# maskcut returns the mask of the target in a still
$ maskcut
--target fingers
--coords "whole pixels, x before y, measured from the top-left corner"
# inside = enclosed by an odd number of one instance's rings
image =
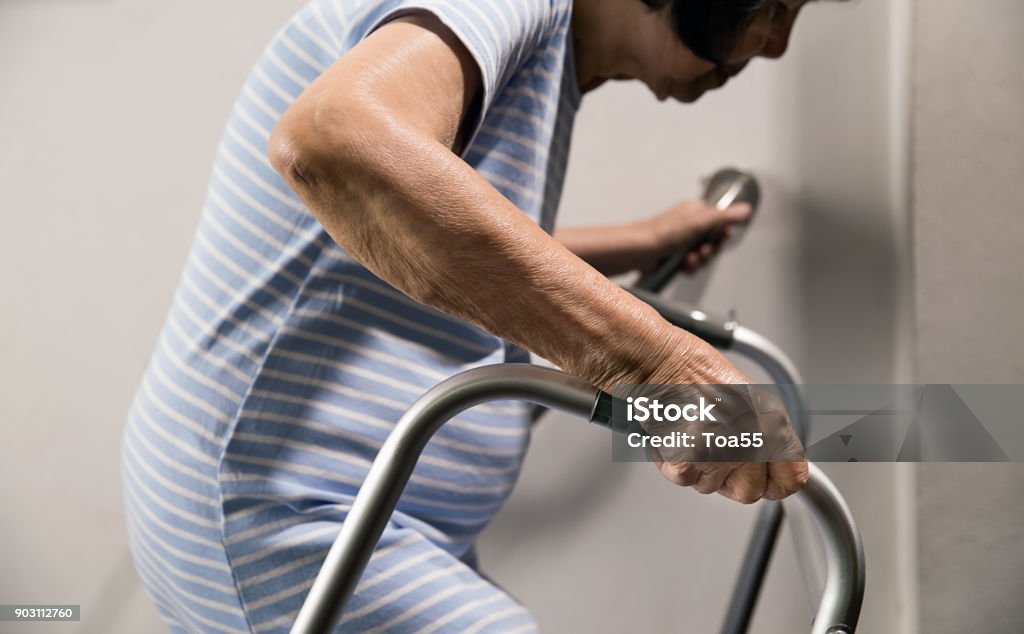
[[[763,498],[771,500],[781,500],[801,490],[807,482],[809,475],[808,463],[804,461],[794,461],[792,462],[774,462],[768,463],[768,472],[769,480]]]
[[[745,221],[749,219],[752,209],[748,203],[739,203],[722,210],[706,205],[702,211],[697,217],[698,221],[693,245],[682,262],[681,269],[684,273],[692,274],[698,271],[710,262],[721,249],[723,245],[732,235],[732,226]]]
[[[721,219],[721,224],[730,225],[745,222],[749,219],[753,211],[752,206],[748,203],[736,203],[718,212]]]
[[[656,465],[663,476],[671,482],[677,485],[686,487],[693,486],[699,479],[702,473],[700,468],[694,463],[656,461]]]
[[[691,274],[696,272],[702,267],[704,263],[698,252],[692,251],[686,255],[681,268],[682,271],[687,274]]]
[[[749,219],[752,213],[752,206],[747,203],[736,203],[724,209],[720,209],[708,204],[704,204],[704,210],[697,216],[701,233],[714,235],[719,233],[729,226],[745,222]]]
[[[751,504],[761,499],[765,494],[768,484],[768,469],[766,463],[745,463],[731,473],[719,491],[723,496],[743,504]]]
[[[650,262],[638,266],[643,271],[648,264],[652,267],[665,258],[680,252],[686,253],[680,265],[680,271],[692,274],[707,264],[718,252],[731,235],[733,226],[749,220],[753,208],[747,203],[739,203],[722,210],[699,200],[684,200],[670,209],[639,224],[646,241],[651,244]]]
[[[729,463],[696,463],[700,465],[701,474],[697,481],[693,486],[694,489],[705,495],[717,492],[722,488],[724,484],[736,467],[736,465]]]
[[[749,220],[753,208],[747,203],[737,203],[723,210],[702,201],[694,200],[684,200],[669,210],[651,219],[651,225],[660,242],[665,245],[680,246],[686,243],[698,242],[708,239],[701,237],[722,233],[727,227]]]
[[[678,462],[660,461],[656,463],[664,477],[675,484],[686,487],[691,487],[703,494],[711,494],[719,491],[737,468],[738,464],[719,462]]]
[[[781,500],[801,490],[807,481],[809,473],[807,462],[739,463],[698,463],[657,461],[656,465],[665,478],[679,486],[690,487],[703,494],[717,493],[742,504],[752,504],[761,499]]]
[[[694,462],[659,462],[658,467],[666,478],[678,485],[691,487],[703,494],[718,493],[742,504],[752,504],[760,499],[781,500],[801,490],[809,479],[809,468],[802,445],[792,428],[783,403],[777,396],[754,385],[717,384],[716,413],[722,417],[717,424],[723,428],[718,433],[723,434],[728,442],[718,442],[722,437],[716,437],[714,452],[675,458]],[[751,434],[751,430],[758,430],[765,440],[761,445],[741,444],[740,439]],[[725,447],[759,447],[754,452],[746,450],[730,453]],[[709,462],[716,458],[723,462]]]
[[[721,239],[704,243],[695,248],[687,254],[682,264],[681,269],[684,273],[691,274],[696,272],[705,266],[721,249],[724,239]]]

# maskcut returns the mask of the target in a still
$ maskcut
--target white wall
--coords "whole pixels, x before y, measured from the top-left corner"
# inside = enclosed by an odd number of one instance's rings
[[[0,286],[4,291],[0,333],[0,498],[8,502],[0,517],[0,603],[71,603],[83,605],[79,632],[150,632],[162,626],[141,591],[128,562],[120,492],[120,436],[125,414],[164,317],[198,216],[216,145],[237,90],[264,43],[301,1],[187,0],[165,3],[118,0],[0,0]],[[53,624],[5,625],[3,631],[53,631]]]
[[[232,0],[141,3],[124,0],[0,0],[0,254],[0,285],[6,292],[0,334],[0,493],[9,505],[0,522],[0,602],[62,602],[83,604],[82,632],[152,632],[157,620],[130,574],[120,505],[119,442],[123,417],[163,318],[198,215],[217,139],[237,89],[263,43],[301,1]],[[580,118],[563,215],[564,222],[623,220],[659,210],[680,197],[697,195],[697,177],[722,164],[743,163],[761,174],[767,203],[740,247],[722,260],[707,280],[676,291],[713,309],[737,308],[742,322],[769,335],[791,352],[811,382],[887,382],[904,376],[908,355],[902,344],[906,210],[901,205],[900,112],[899,78],[904,34],[890,26],[904,3],[866,0],[850,5],[811,6],[786,61],[758,64],[726,90],[693,107],[657,104],[637,86],[609,86],[587,99]],[[718,622],[752,515],[750,509],[672,488],[646,465],[610,464],[605,435],[567,420],[549,420],[538,433],[526,476],[509,509],[484,539],[484,557],[495,577],[527,601],[550,631],[644,631],[668,623],[681,631],[710,631]],[[898,470],[891,467],[830,468],[864,523],[871,575],[864,619],[865,631],[891,631],[906,614],[898,549],[891,537],[901,506]],[[788,539],[778,554],[757,631],[792,631],[807,621]]]
[[[922,381],[944,383],[1024,383],[1024,341],[1018,336],[1024,306],[1024,206],[1019,192],[1024,172],[1024,128],[1021,124],[1024,80],[1020,59],[1024,56],[1024,5],[1016,0],[992,0],[968,8],[954,0],[916,0],[914,155],[916,309],[917,352]],[[921,629],[938,634],[965,632],[988,633],[1020,631],[1024,613],[1020,597],[1024,582],[1024,508],[1020,503],[1024,464],[927,464],[919,466],[918,510],[920,531]]]

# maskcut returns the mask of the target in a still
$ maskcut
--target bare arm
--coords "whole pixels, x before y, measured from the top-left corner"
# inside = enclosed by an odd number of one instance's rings
[[[270,140],[270,160],[336,241],[367,268],[414,299],[471,322],[544,357],[566,370],[606,390],[618,383],[746,383],[750,381],[703,341],[675,328],[550,237],[453,152],[459,141],[461,126],[480,88],[479,71],[461,43],[432,17],[408,17],[382,27],[333,65],[294,102],[275,127]],[[769,476],[764,464],[738,468],[722,463],[698,469],[721,474],[713,489],[747,502],[762,496],[781,497],[801,487],[801,474],[785,463]],[[684,484],[697,463],[659,466],[668,479]],[[729,478],[743,469],[757,473],[749,479]],[[728,484],[750,480],[738,490]]]

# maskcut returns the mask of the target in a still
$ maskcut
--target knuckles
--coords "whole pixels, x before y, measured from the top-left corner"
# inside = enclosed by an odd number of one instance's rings
[[[700,478],[701,471],[690,463],[684,463],[664,462],[661,468],[663,475],[673,483],[680,486],[689,487],[696,485]]]

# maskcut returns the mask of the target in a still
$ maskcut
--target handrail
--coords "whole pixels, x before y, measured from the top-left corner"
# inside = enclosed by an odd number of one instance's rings
[[[393,512],[425,445],[441,425],[460,412],[482,403],[499,400],[524,400],[590,419],[599,392],[585,382],[556,370],[523,364],[503,364],[477,368],[455,375],[428,391],[403,415],[377,455],[330,551],[308,594],[291,630],[293,634],[317,634],[330,632],[341,615],[344,605],[353,592]],[[864,559],[859,533],[846,503],[827,477],[812,465],[809,481],[802,492],[793,497],[811,509],[825,543],[829,568],[822,600],[811,630],[813,634],[846,634],[854,630],[859,613],[864,584]]]

